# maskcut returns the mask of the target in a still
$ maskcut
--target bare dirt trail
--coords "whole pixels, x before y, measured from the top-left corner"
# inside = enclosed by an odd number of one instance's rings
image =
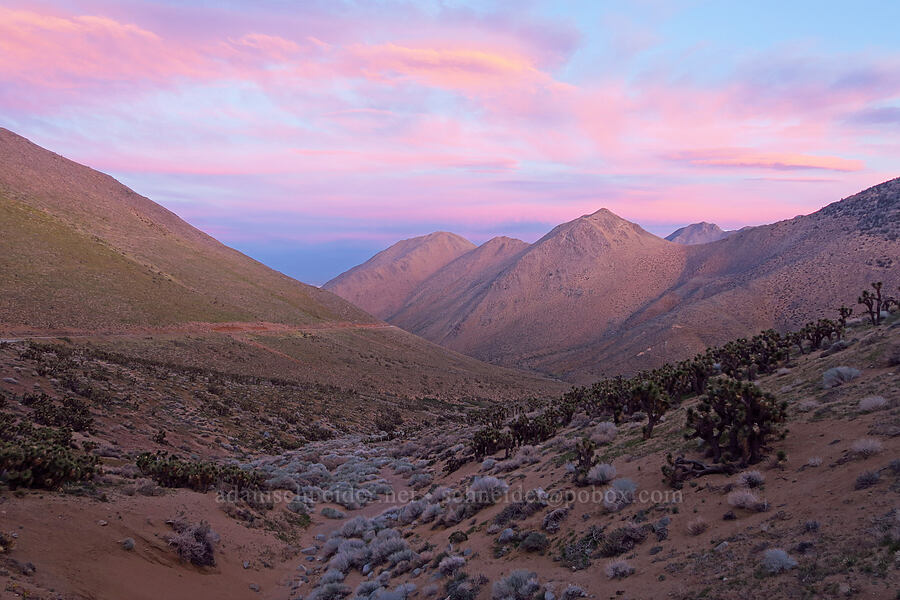
[[[222,333],[304,333],[320,331],[345,330],[374,330],[397,329],[396,326],[381,322],[374,323],[332,322],[299,326],[261,322],[230,322],[226,323],[193,323],[164,327],[141,327],[125,329],[91,331],[76,329],[30,330],[10,328],[1,330],[5,336],[0,338],[0,343],[12,343],[30,340],[48,340],[64,338],[135,338],[156,335],[189,334]]]

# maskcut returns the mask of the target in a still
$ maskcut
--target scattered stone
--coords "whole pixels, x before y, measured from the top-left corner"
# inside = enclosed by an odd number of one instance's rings
[[[102,527],[108,526],[108,522],[102,519],[98,521],[98,525]]]
[[[19,382],[16,378],[10,377],[5,377],[4,379],[3,377],[3,382],[14,385],[19,383]]]
[[[250,568],[250,561],[245,560],[242,564],[243,569],[245,569],[245,570]]]
[[[649,554],[653,555],[657,554],[663,550],[663,546],[655,546],[650,549]]]
[[[727,541],[723,541],[714,548],[714,551],[719,553],[725,551],[729,545]]]
[[[30,562],[22,563],[19,562],[14,559],[11,560],[12,565],[20,571],[24,575],[29,576],[33,574],[37,570],[34,564]]]
[[[255,583],[251,583],[250,585],[249,583],[249,589],[254,592],[260,592],[260,588],[261,589],[259,585]]]
[[[124,550],[129,551],[133,550],[135,547],[135,540],[132,538],[125,538],[121,543]]]
[[[304,548],[301,550],[301,554],[306,555],[312,555],[316,554],[317,550],[318,549],[314,546],[309,546],[311,547]]]
[[[727,511],[723,516],[723,520],[729,521],[736,520],[737,517],[733,511]]]

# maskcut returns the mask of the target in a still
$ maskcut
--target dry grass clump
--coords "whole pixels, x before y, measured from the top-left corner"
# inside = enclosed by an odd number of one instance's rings
[[[701,517],[699,517],[687,523],[686,529],[688,534],[692,536],[696,536],[700,535],[706,531],[709,526],[708,522]]]
[[[176,534],[166,538],[169,545],[174,548],[181,559],[197,566],[215,566],[214,547],[219,539],[218,534],[211,529],[210,524],[204,521],[192,524],[187,521],[181,516],[168,522]]]
[[[746,489],[742,489],[731,492],[728,496],[727,501],[732,507],[759,512],[765,512],[768,508],[768,503],[759,499],[756,494]]]
[[[851,449],[855,454],[863,458],[869,458],[879,453],[883,450],[883,446],[879,440],[872,438],[861,438],[852,443]]]
[[[605,572],[608,578],[613,579],[623,579],[633,574],[636,570],[625,560],[615,560],[617,561],[612,561],[606,565]]]

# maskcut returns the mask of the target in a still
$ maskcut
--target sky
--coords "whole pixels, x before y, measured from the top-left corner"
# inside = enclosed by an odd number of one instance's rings
[[[218,239],[304,282],[320,284],[398,240],[440,230],[456,232],[479,244],[498,234],[534,241],[558,224],[605,207],[661,236],[683,225],[704,220],[732,229],[805,214],[900,173],[900,2],[767,1],[567,1],[117,0],[4,0],[0,5],[0,124],[60,154],[110,174]]]

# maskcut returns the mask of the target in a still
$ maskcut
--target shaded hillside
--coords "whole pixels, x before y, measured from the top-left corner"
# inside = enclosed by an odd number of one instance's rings
[[[49,152],[13,133],[0,129],[0,298],[0,339],[65,335],[137,357],[240,374],[327,384],[395,397],[446,396],[476,398],[505,398],[538,391],[558,391],[562,384],[486,364],[435,345],[382,322],[330,292],[298,282],[226,246],[108,176]]]
[[[419,285],[399,311],[390,317],[391,322],[410,331],[419,331],[421,335],[430,337],[441,335],[442,317],[477,298],[507,266],[530,246],[521,240],[505,237],[496,237],[461,256],[439,270]]]
[[[471,242],[455,234],[443,232],[436,232],[425,236],[403,240],[380,252],[364,263],[327,282],[322,288],[334,293],[381,318],[389,317],[402,307],[406,299],[422,282],[439,269],[475,247]]]
[[[192,321],[266,321],[298,325],[337,320],[372,324],[375,319],[340,298],[287,277],[226,246],[193,227],[169,211],[104,174],[54,154],[5,129],[0,129],[0,251],[0,291],[13,301],[0,307],[0,323],[41,327],[114,328],[121,325],[159,325]]]

